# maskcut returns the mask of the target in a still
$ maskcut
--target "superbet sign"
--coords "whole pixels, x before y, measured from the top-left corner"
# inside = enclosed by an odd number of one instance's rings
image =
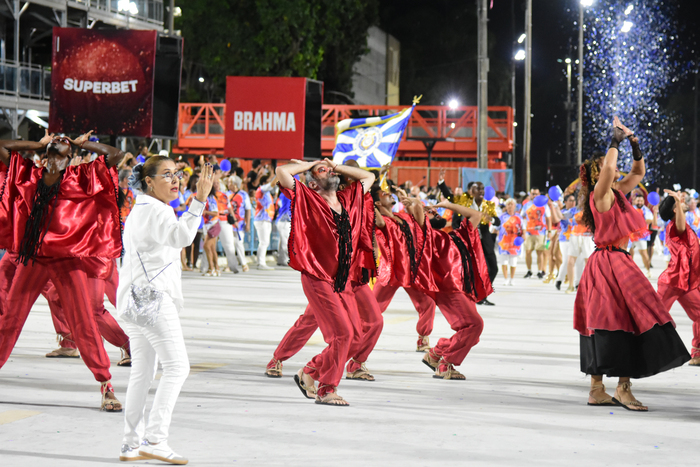
[[[227,78],[226,103],[226,120],[224,157],[236,157],[266,159],[304,159],[305,147],[309,142],[306,120],[308,114],[307,99],[308,80],[303,78],[265,77],[235,77],[231,76]],[[318,137],[320,154],[320,130]]]
[[[153,116],[153,91],[157,31],[111,30],[97,30],[74,28],[53,28],[52,85],[49,119],[49,131],[54,132],[80,134],[92,130],[97,134],[125,135],[146,137],[151,136]]]

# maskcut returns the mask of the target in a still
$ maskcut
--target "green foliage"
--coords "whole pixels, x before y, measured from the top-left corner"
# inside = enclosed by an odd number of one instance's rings
[[[203,100],[223,99],[226,76],[285,76],[306,77],[326,81],[326,88],[348,93],[351,85],[352,65],[366,50],[367,29],[377,20],[376,0],[177,0],[183,14],[175,23],[185,39],[185,74],[188,97],[195,97],[197,93],[189,89],[200,86],[197,80],[200,73],[208,79],[199,94]]]

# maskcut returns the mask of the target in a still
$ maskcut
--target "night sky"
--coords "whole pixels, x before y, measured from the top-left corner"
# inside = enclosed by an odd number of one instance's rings
[[[427,88],[429,81],[416,79],[409,66],[417,60],[408,48],[427,50],[436,57],[425,58],[438,64],[448,61],[457,64],[462,52],[466,62],[443,72],[454,75],[444,80],[440,74],[432,75],[442,94],[447,94],[450,82],[455,83],[455,93],[461,97],[466,105],[476,105],[476,1],[446,2],[439,0],[427,3],[410,0],[382,0],[380,4],[384,11],[381,26],[402,42],[402,96]],[[579,0],[533,0],[532,125],[532,185],[543,187],[547,181],[547,167],[565,164],[566,113],[564,107],[566,96],[566,64],[557,62],[568,57],[577,58],[577,25]],[[692,144],[694,75],[687,73],[695,59],[697,19],[700,13],[700,0],[683,0],[670,3],[678,7],[675,20],[679,41],[675,42],[678,54],[686,64],[686,76],[675,83],[669,83],[667,96],[661,101],[661,107],[674,116],[673,124],[678,126],[680,134],[659,157],[669,157],[666,172],[660,184],[666,185],[677,181],[688,187],[692,180]],[[493,7],[489,12],[490,80],[501,80],[501,84],[490,81],[489,105],[510,105],[510,61],[513,55],[513,42],[524,30],[525,0],[492,0]],[[516,134],[517,179],[516,189],[524,189],[522,167],[524,62],[517,62],[516,85],[518,130]],[[591,151],[607,147],[609,134],[601,134],[599,138],[589,138],[584,149],[584,159]],[[438,26],[443,18],[445,30],[459,28],[467,42],[449,51],[449,42],[460,40]],[[630,4],[653,6],[662,2],[655,0],[628,0]],[[572,102],[576,102],[574,75]],[[439,55],[448,49],[449,57]],[[431,20],[427,15],[442,16]],[[405,10],[418,10],[421,14],[409,12]],[[574,107],[572,122],[577,117]],[[562,184],[563,180],[555,180],[554,184]]]

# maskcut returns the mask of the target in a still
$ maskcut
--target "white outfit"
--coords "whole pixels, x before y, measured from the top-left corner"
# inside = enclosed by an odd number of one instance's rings
[[[581,257],[587,260],[593,252],[595,246],[591,235],[574,235],[572,234],[569,239],[569,256],[577,257]]]
[[[233,226],[228,221],[218,220],[221,226],[221,230],[218,238],[221,243],[225,253],[227,260],[228,267],[234,272],[238,271],[237,263],[235,255],[236,253],[236,249],[234,237],[237,233],[233,232]]]
[[[288,241],[291,229],[291,221],[287,220],[285,221],[281,220],[276,223],[276,225],[279,235],[279,245],[277,251],[278,251],[277,264],[281,266],[285,266],[289,263],[288,246]]]
[[[182,248],[192,243],[200,223],[205,204],[194,199],[190,207],[179,219],[174,216],[171,207],[150,196],[144,194],[137,196],[135,204],[125,224],[123,240],[125,250],[117,294],[117,311],[120,316],[124,313],[132,283],[143,286],[150,280],[151,286],[163,292],[164,296],[157,323],[153,327],[141,326],[125,322],[124,328],[130,338],[132,366],[126,395],[124,445],[137,446],[145,439],[152,443],[159,443],[167,440],[172,413],[180,391],[190,369],[178,314],[185,304],[182,293],[180,252]],[[145,407],[149,389],[155,376],[159,359],[164,373],[157,388],[147,427],[145,423]],[[149,275],[147,280],[144,267]]]
[[[269,221],[261,221],[255,220],[254,223],[255,228],[258,238],[259,243],[258,244],[257,254],[258,266],[266,266],[266,260],[267,250],[270,243],[270,239],[272,228],[272,223]]]
[[[511,267],[516,267],[518,262],[518,256],[516,255],[504,254],[498,254],[498,264],[502,266],[507,265]]]

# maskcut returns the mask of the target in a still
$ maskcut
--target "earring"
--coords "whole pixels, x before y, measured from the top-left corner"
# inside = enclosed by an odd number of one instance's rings
[[[153,186],[149,186],[149,191],[153,192],[151,191],[153,191]]]

